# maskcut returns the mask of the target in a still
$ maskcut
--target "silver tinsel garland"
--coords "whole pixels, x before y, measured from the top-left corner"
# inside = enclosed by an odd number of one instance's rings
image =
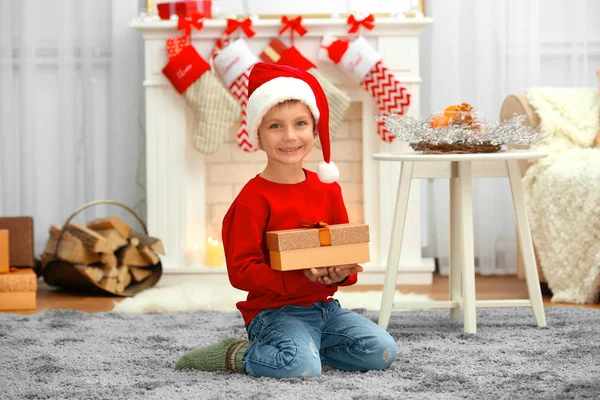
[[[513,117],[512,119],[501,122],[491,122],[477,121],[482,129],[475,130],[465,125],[454,125],[432,128],[429,119],[424,120],[411,116],[402,116],[394,114],[375,118],[384,122],[387,130],[394,134],[397,140],[410,143],[447,144],[456,144],[479,145],[485,144],[498,145],[532,145],[540,143],[548,134],[542,131],[523,125],[524,115]]]

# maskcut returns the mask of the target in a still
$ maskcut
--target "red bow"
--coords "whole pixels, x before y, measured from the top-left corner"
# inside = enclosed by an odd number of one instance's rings
[[[179,18],[178,23],[178,30],[184,29],[184,37],[189,37],[191,33],[191,28],[192,26],[199,30],[203,29],[203,23],[202,19],[204,17],[202,13],[195,11],[190,19],[183,18]]]
[[[286,16],[282,16],[281,21],[284,26],[280,29],[279,35],[283,34],[287,29],[291,29],[293,37],[293,31],[295,31],[302,36],[306,34],[307,32],[306,28],[302,24],[302,16],[299,16],[293,19],[290,19]]]
[[[255,31],[251,28],[252,22],[249,17],[244,20],[240,21],[233,19],[227,18],[227,28],[225,32],[226,35],[229,35],[236,31],[240,27],[249,39],[255,35]]]
[[[361,25],[368,29],[368,30],[372,30],[375,26],[375,19],[373,15],[374,14],[370,14],[365,18],[361,20],[357,20],[352,13],[347,20],[348,25],[352,25],[348,32],[349,33],[354,33],[358,32],[359,28]]]

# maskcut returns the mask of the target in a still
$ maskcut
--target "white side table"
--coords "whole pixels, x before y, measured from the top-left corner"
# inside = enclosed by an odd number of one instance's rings
[[[523,150],[493,153],[459,154],[387,153],[372,154],[373,159],[380,161],[402,162],[385,277],[382,300],[378,324],[386,330],[393,309],[450,309],[450,319],[457,320],[460,316],[460,309],[463,309],[464,331],[468,333],[476,333],[476,308],[496,307],[532,307],[538,326],[542,327],[546,326],[546,321],[530,230],[517,160],[522,159],[534,159],[546,157],[546,153],[536,151]],[[450,178],[450,244],[449,301],[433,301],[417,303],[393,303],[411,180],[414,178]],[[529,296],[529,300],[499,300],[481,301],[475,299],[475,285],[472,206],[472,177],[509,177],[519,236],[521,244]]]

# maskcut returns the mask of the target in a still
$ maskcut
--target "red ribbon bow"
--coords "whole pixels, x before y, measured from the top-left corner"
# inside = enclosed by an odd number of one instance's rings
[[[240,27],[249,39],[254,36],[255,32],[252,28],[252,22],[249,17],[244,20],[240,21],[233,19],[227,18],[227,27],[225,31],[225,35],[230,35],[234,32]]]
[[[202,13],[195,11],[190,19],[183,18],[179,18],[178,23],[178,30],[184,30],[184,36],[189,37],[191,33],[191,28],[192,26],[199,30],[203,29],[203,23],[202,19],[204,17]]]
[[[280,29],[279,35],[283,34],[287,29],[291,29],[293,37],[293,32],[295,31],[302,36],[306,34],[307,32],[306,28],[302,24],[302,16],[299,16],[293,19],[290,19],[286,16],[282,16],[281,21],[284,26]]]
[[[350,28],[348,31],[350,34],[358,32],[359,28],[361,25],[368,29],[368,30],[372,30],[375,26],[375,19],[373,14],[369,14],[365,19],[359,20],[356,19],[352,13],[348,18],[347,21],[348,24],[352,26]]]

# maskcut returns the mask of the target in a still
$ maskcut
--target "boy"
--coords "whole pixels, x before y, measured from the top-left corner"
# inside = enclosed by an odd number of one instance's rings
[[[329,224],[347,223],[348,219],[340,187],[336,182],[339,175],[337,168],[330,160],[329,125],[329,111],[326,97],[317,80],[307,72],[290,67],[258,62],[249,76],[247,115],[251,144],[266,152],[268,161],[264,171],[248,182],[234,201],[224,219],[222,233],[230,282],[236,288],[249,292],[247,300],[238,303],[250,340],[226,339],[215,345],[195,350],[182,356],[177,362],[176,369],[191,368],[210,371],[240,371],[254,376],[285,377],[320,376],[323,363],[339,369],[362,371],[387,368],[396,357],[396,343],[386,331],[371,321],[353,312],[344,310],[332,297],[340,286],[353,285],[357,280],[357,273],[363,270],[358,264],[282,272],[270,269],[265,236],[267,231],[297,228],[306,224],[324,221]],[[302,162],[313,148],[317,133],[321,142],[324,160],[319,166],[317,174],[302,168]]]

